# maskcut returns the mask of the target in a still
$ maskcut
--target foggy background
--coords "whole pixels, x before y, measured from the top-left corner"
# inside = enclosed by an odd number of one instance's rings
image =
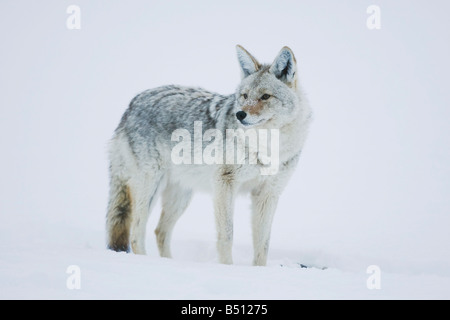
[[[385,270],[420,273],[425,271],[450,276],[450,170],[450,89],[450,38],[449,3],[445,1],[230,1],[223,2],[201,1],[23,1],[1,0],[0,5],[0,68],[1,200],[1,246],[13,250],[30,245],[48,247],[80,244],[102,249],[105,245],[104,228],[108,188],[107,143],[131,99],[145,89],[168,84],[198,86],[224,94],[232,94],[241,79],[234,46],[240,43],[261,62],[270,63],[285,44],[292,49],[297,59],[299,77],[314,112],[314,120],[297,169],[280,201],[274,221],[269,259],[311,257],[327,265],[350,269],[375,264]],[[175,258],[202,261],[205,249],[214,257],[215,229],[211,196],[198,194],[175,228],[172,251]],[[251,264],[250,200],[241,197],[235,205],[235,261],[239,264]],[[153,232],[159,217],[159,207],[154,208],[147,229],[147,254],[152,257],[158,257]],[[73,3],[81,8],[81,30],[68,30],[66,8]],[[381,30],[369,30],[366,25],[368,5],[377,4],[381,10]]]

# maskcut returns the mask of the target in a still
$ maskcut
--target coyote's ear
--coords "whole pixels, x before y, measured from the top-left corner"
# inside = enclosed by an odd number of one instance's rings
[[[296,87],[296,72],[297,68],[296,64],[296,60],[293,53],[291,49],[287,47],[283,47],[278,55],[275,59],[269,70],[269,72],[273,74],[280,80],[284,82],[291,87]]]
[[[236,47],[238,60],[241,68],[241,75],[242,79],[254,73],[259,70],[261,66],[257,60],[246,50],[242,47],[242,46],[238,45]]]

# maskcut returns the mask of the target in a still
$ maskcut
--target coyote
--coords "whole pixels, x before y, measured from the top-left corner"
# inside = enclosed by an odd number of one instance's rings
[[[109,145],[109,159],[110,189],[106,223],[108,248],[117,251],[132,251],[136,254],[145,254],[145,236],[148,217],[158,197],[162,197],[162,212],[155,232],[159,252],[162,257],[171,257],[170,243],[172,231],[176,222],[185,210],[196,190],[212,191],[217,235],[217,244],[219,263],[232,264],[232,253],[234,200],[237,194],[243,192],[250,193],[252,201],[252,231],[254,251],[253,264],[261,267],[267,263],[271,226],[279,197],[297,164],[306,138],[311,117],[311,111],[299,85],[296,60],[290,48],[283,47],[271,65],[261,64],[239,44],[236,48],[241,74],[241,81],[235,93],[228,95],[214,93],[198,88],[170,85],[144,91],[132,99],[128,108],[124,113]],[[215,147],[221,145],[220,136],[237,142],[237,151],[243,151],[244,158],[251,161],[238,162],[222,161],[219,155],[214,163],[195,162],[202,158],[201,152],[205,150],[205,141],[199,144],[194,141],[191,155],[185,149],[181,151],[187,162],[179,163],[173,160],[175,145],[179,142],[174,132],[180,129],[193,136],[200,130],[201,135],[215,129]],[[271,130],[273,137],[277,132],[276,146],[272,146],[271,151],[277,150],[278,166],[273,174],[262,174],[261,169],[267,167],[267,159],[263,159],[258,149],[252,148],[246,143],[251,137],[251,130]],[[232,129],[245,134],[242,140],[236,134],[230,138],[227,134]],[[194,122],[200,122],[201,126],[195,129]],[[259,135],[258,144],[263,140]]]

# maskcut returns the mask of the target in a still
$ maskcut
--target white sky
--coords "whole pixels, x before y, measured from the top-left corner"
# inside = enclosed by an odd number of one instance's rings
[[[450,89],[450,29],[448,1],[322,1],[227,1],[219,4],[211,1],[23,1],[1,0],[0,5],[0,83],[1,187],[0,215],[10,228],[20,230],[19,223],[41,223],[49,227],[57,222],[103,230],[107,195],[107,169],[106,144],[126,107],[135,94],[145,89],[166,84],[194,85],[222,93],[232,93],[240,80],[234,45],[241,44],[262,62],[271,62],[282,46],[289,45],[297,57],[300,78],[313,108],[315,120],[298,168],[280,203],[273,229],[272,246],[291,250],[301,248],[357,255],[362,254],[420,268],[430,263],[450,266],[450,169]],[[175,231],[175,237],[214,236],[212,206],[206,196],[198,196]],[[249,245],[248,200],[238,202],[236,218],[244,227],[236,226],[236,240]],[[367,6],[377,4],[381,9],[381,29],[371,31],[366,28]],[[81,30],[68,30],[66,8],[73,3],[81,7]],[[204,230],[192,230],[192,219],[205,222]],[[154,228],[159,213],[153,212],[149,228]]]

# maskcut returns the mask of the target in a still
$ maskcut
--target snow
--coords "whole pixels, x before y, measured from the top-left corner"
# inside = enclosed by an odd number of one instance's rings
[[[446,17],[450,4],[438,0],[432,8],[426,1],[337,2],[333,1],[212,2],[91,1],[83,0],[67,3],[63,1],[25,2],[6,0],[0,3],[1,72],[0,77],[1,194],[0,209],[0,299],[450,299],[450,126],[449,90],[450,76],[450,23]],[[251,267],[250,201],[246,198],[237,199],[235,217],[234,266],[217,264],[211,197],[198,194],[175,228],[172,246],[173,260],[158,257],[154,233],[161,205],[156,206],[147,225],[147,256],[112,252],[105,249],[104,221],[108,189],[106,144],[130,100],[139,91],[165,84],[196,85],[225,94],[233,92],[240,78],[234,46],[239,43],[263,62],[271,62],[282,46],[289,45],[297,57],[300,78],[314,110],[314,122],[297,170],[281,199],[273,225],[268,267]],[[381,7],[381,30],[366,29],[366,8],[373,3]],[[81,8],[81,30],[66,29],[67,8],[72,3]],[[374,265],[380,268],[380,289],[369,289],[367,267]],[[68,266],[80,267],[80,289],[68,289]],[[299,263],[314,267],[300,269]]]

